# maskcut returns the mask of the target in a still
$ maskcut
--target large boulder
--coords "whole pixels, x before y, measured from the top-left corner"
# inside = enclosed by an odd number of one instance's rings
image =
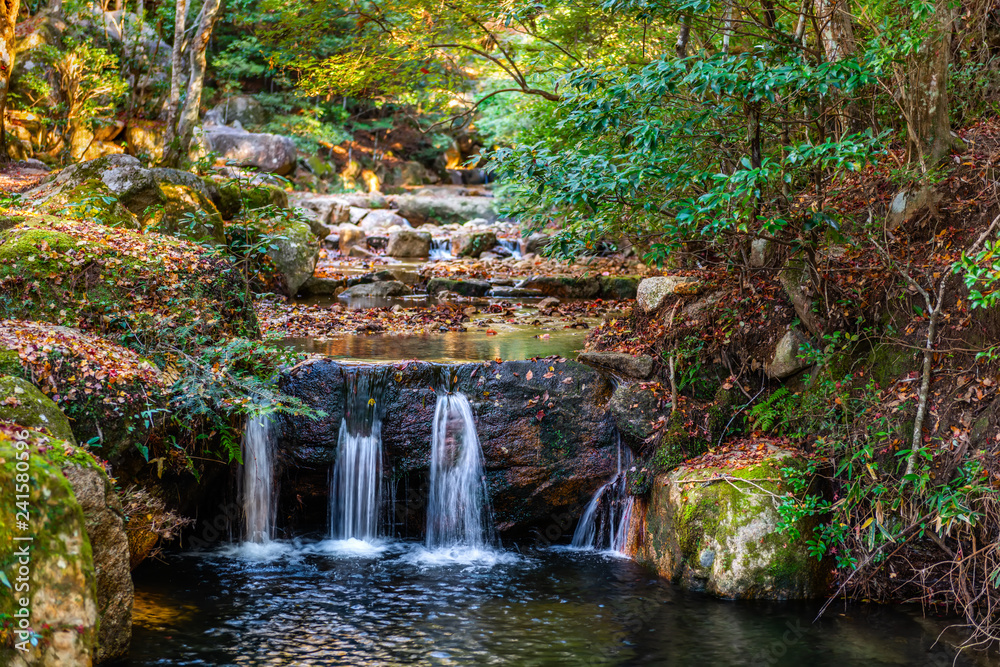
[[[400,195],[387,197],[389,203],[397,209],[397,213],[408,220],[412,225],[417,226],[427,223],[440,224],[462,224],[469,220],[480,218],[492,223],[497,220],[493,199],[489,197],[465,196],[437,196]]]
[[[151,170],[144,167],[135,157],[127,155],[109,155],[99,159],[71,165],[60,172],[50,181],[24,194],[25,198],[32,203],[41,204],[62,192],[89,181],[99,180],[116,199],[127,209],[138,216],[143,216],[150,208],[164,204],[165,197]]]
[[[418,362],[368,368],[362,372],[383,374],[384,394],[372,397],[382,418],[381,430],[386,470],[393,470],[397,479],[408,479],[413,496],[406,508],[419,531],[426,505],[426,477],[429,472],[432,423],[443,374],[452,376],[450,390],[466,395],[472,405],[484,457],[490,500],[497,528],[506,538],[530,538],[534,531],[543,531],[550,541],[561,537],[547,533],[555,527],[566,540],[591,496],[615,471],[617,456],[615,430],[606,410],[611,384],[591,368],[571,361],[542,360],[475,363],[447,366]],[[290,418],[283,422],[280,452],[298,494],[303,488],[316,489],[314,498],[303,498],[324,510],[327,502],[327,470],[336,457],[336,435],[344,415],[345,377],[353,368],[328,359],[302,364],[285,373],[280,383],[282,390],[327,413],[321,419]]]
[[[398,258],[424,258],[429,256],[431,239],[431,235],[429,232],[406,230],[390,232],[386,252],[387,256]]]
[[[608,406],[623,439],[636,452],[642,451],[645,442],[656,432],[656,420],[662,415],[668,415],[670,411],[669,394],[659,393],[652,388],[639,384],[621,383],[617,387]]]
[[[127,148],[129,155],[140,157],[144,156],[154,163],[162,162],[166,149],[166,131],[165,122],[135,119],[131,119],[125,130]]]
[[[181,238],[223,245],[227,241],[222,217],[211,198],[203,194],[203,188],[162,182],[161,187],[165,200],[163,209],[156,212],[148,222],[148,226],[151,230]]]
[[[780,516],[776,504],[788,491],[782,483],[782,467],[805,467],[805,461],[797,453],[764,444],[769,450],[763,462],[751,456],[746,463],[733,456],[721,463],[716,455],[706,467],[695,462],[657,477],[652,484],[637,560],[656,569],[661,575],[691,589],[730,599],[806,599],[826,595],[832,578],[831,564],[811,556],[808,542],[817,521],[802,519],[797,526],[799,537],[779,533]]]
[[[659,276],[644,279],[639,283],[636,297],[637,303],[644,313],[654,312],[661,307],[667,297],[673,295],[691,295],[698,294],[701,289],[701,282],[698,278],[682,276]]]
[[[235,121],[244,126],[254,126],[262,124],[267,120],[267,113],[257,99],[250,95],[228,95],[221,102],[212,109],[217,115],[223,124],[231,124]]]
[[[225,159],[234,161],[241,167],[254,167],[267,172],[285,175],[293,171],[297,162],[297,150],[291,138],[279,135],[251,133],[243,130],[220,125],[205,125],[199,135],[205,149],[219,153]]]
[[[267,242],[266,253],[282,277],[288,295],[294,296],[300,288],[313,274],[319,254],[319,244],[309,225],[293,216],[275,216],[266,218],[250,220],[248,224],[258,231]]]
[[[99,614],[95,571],[84,513],[61,469],[66,448],[73,446],[13,426],[0,424],[0,487],[5,490],[0,501],[0,509],[9,520],[0,521],[0,572],[4,572],[4,594],[0,596],[0,616],[9,620],[13,643],[0,642],[0,663],[14,667],[45,665],[90,665],[96,658]],[[27,495],[29,522],[23,527],[13,520],[18,510],[15,492]],[[31,537],[30,543],[14,539]],[[14,588],[28,582],[30,588]]]

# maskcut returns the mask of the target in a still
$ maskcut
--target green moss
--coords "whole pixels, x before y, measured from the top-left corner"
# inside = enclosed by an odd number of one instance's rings
[[[68,419],[54,402],[42,393],[33,385],[25,380],[7,376],[0,376],[0,396],[7,397],[0,405],[0,420],[37,430],[44,430],[54,437],[76,444]]]
[[[43,650],[55,631],[72,630],[84,648],[94,649],[97,638],[96,607],[96,579],[90,542],[85,527],[85,517],[69,483],[62,473],[63,460],[53,460],[52,455],[72,446],[67,443],[30,434],[26,440],[15,440],[11,432],[0,431],[0,487],[10,491],[3,493],[0,508],[5,517],[14,517],[21,508],[17,506],[17,492],[28,496],[31,566],[31,628]],[[25,534],[14,521],[0,521],[0,544],[6,545],[0,552],[0,568],[15,586],[18,582],[15,575],[18,558],[14,548],[14,538]],[[62,607],[87,608],[94,614],[95,624],[79,628],[76,624],[64,626],[55,622],[54,600]],[[17,595],[0,594],[0,622],[10,628],[13,616],[20,607]],[[0,659],[7,664],[12,656],[12,648],[0,645]],[[18,470],[19,464],[27,467],[28,473]]]
[[[0,376],[10,376],[27,379],[28,375],[22,364],[19,356],[16,351],[4,348],[0,348]]]
[[[225,243],[225,233],[222,216],[213,202],[197,189],[188,186],[163,182],[161,188],[165,197],[165,203],[162,209],[154,213],[148,220],[149,227],[154,231],[196,241],[203,241],[221,245]]]
[[[99,178],[88,178],[74,187],[62,192],[46,202],[46,209],[53,213],[81,220],[92,220],[109,227],[131,229],[140,229],[141,225],[137,217],[127,209]]]
[[[635,276],[599,276],[600,289],[598,296],[603,299],[613,299],[617,300],[632,299],[636,298],[638,285],[640,278]]]
[[[268,206],[274,206],[280,208],[288,208],[288,200],[287,193],[282,189],[276,186],[267,184],[262,184],[245,189],[242,194],[243,207],[247,210],[252,210],[262,208]]]

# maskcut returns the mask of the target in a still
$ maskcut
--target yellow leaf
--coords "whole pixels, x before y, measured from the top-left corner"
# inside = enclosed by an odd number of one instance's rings
[[[861,528],[862,530],[868,527],[873,521],[873,517],[869,517],[862,525]]]

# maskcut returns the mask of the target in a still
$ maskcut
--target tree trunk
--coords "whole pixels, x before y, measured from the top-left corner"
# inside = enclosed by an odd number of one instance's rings
[[[853,57],[858,47],[853,28],[850,0],[815,0],[814,9],[820,33],[819,38],[822,44],[824,57],[828,63]],[[847,133],[861,131],[861,114],[856,103],[844,100],[842,95],[834,95],[831,106],[832,114],[827,129],[838,139]]]
[[[183,53],[184,35],[186,28],[186,16],[190,0],[177,0],[174,36],[172,51],[171,85],[168,102],[167,111],[165,140],[166,154],[171,153],[171,146],[177,137],[177,121],[180,109],[180,96],[184,72]]]
[[[0,163],[9,161],[6,133],[5,114],[7,97],[15,55],[15,31],[19,9],[19,0],[0,0]]]
[[[911,162],[919,163],[924,173],[935,167],[950,151],[954,144],[950,123],[950,108],[947,89],[951,54],[951,43],[956,19],[955,10],[947,0],[937,2],[933,15],[928,19],[927,34],[923,43],[904,65],[905,69],[901,78],[900,94],[908,132],[908,157]]]
[[[206,54],[209,43],[220,8],[220,0],[206,0],[201,12],[199,28],[190,46],[190,74],[184,106],[180,113],[177,125],[177,133],[179,153],[175,155],[175,160],[188,154],[195,126],[199,119],[201,98],[207,62]]]

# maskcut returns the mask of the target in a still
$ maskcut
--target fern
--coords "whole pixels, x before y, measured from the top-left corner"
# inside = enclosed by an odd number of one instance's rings
[[[785,422],[787,417],[790,413],[793,403],[791,399],[792,395],[786,387],[782,387],[771,393],[768,397],[751,408],[748,414],[754,429],[766,433]]]

